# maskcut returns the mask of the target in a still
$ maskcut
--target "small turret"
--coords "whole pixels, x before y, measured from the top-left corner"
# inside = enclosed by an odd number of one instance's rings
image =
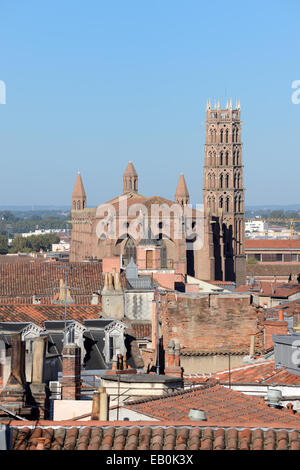
[[[185,205],[189,203],[189,194],[185,180],[183,173],[181,173],[179,179],[175,195],[175,202],[181,205]]]
[[[75,210],[81,210],[86,208],[86,195],[83,184],[80,172],[78,172],[73,192],[72,197],[72,209]]]
[[[128,165],[124,173],[123,178],[123,192],[124,194],[130,192],[138,192],[138,176],[135,169],[133,164],[132,161],[129,161]]]

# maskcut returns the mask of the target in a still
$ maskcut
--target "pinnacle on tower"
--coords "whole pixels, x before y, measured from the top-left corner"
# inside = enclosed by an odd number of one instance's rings
[[[190,203],[189,202],[189,194],[185,180],[183,173],[181,173],[179,179],[175,195],[175,202],[176,202],[182,205]]]
[[[86,206],[86,195],[83,184],[81,176],[80,171],[78,171],[72,195],[72,209],[76,210],[80,210],[85,208]]]
[[[138,176],[133,164],[130,160],[125,171],[123,175],[123,193],[132,192],[137,192],[138,190]]]
[[[80,172],[79,170],[78,172],[72,195],[73,199],[74,197],[78,198],[82,197],[86,197],[86,195],[83,184]]]

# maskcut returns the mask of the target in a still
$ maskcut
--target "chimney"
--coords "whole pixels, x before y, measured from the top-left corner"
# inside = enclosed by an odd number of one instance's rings
[[[98,390],[100,394],[100,413],[99,417],[100,421],[108,421],[109,419],[109,396],[107,395],[105,387],[99,387]]]
[[[44,363],[45,357],[46,343],[47,337],[39,337],[34,340],[33,345],[32,377],[32,382],[30,386],[31,393],[34,400],[38,408],[36,411],[36,417],[41,417],[44,419],[48,417],[48,413],[49,403],[48,399],[49,397],[49,391],[46,385],[43,381]]]
[[[175,364],[175,343],[172,339],[168,344],[168,367],[169,367],[173,368]]]
[[[74,344],[67,344],[63,350],[63,355],[62,360],[63,364],[62,369],[62,400],[79,400],[81,393],[81,377],[80,373],[81,369],[81,348]]]
[[[288,323],[287,321],[275,320],[266,320],[264,323],[264,345],[266,350],[268,350],[275,347],[274,346],[274,345],[272,337],[274,335],[287,335],[288,333]]]
[[[99,391],[95,391],[93,395],[92,407],[91,420],[99,420],[100,408],[100,395]]]
[[[180,365],[180,347],[179,343],[175,343],[174,341],[170,341],[168,347],[169,354],[168,355],[168,365],[165,369],[165,375],[167,375],[173,377],[178,377],[182,378],[183,376],[183,370],[181,366]]]
[[[25,343],[21,339],[21,333],[11,334],[11,371],[6,384],[0,395],[0,404],[17,414],[20,414],[25,407],[28,395],[27,392],[27,388],[25,376]],[[27,409],[28,414],[30,414],[32,410]]]
[[[251,335],[250,338],[250,348],[249,355],[250,357],[254,357],[255,353],[255,335]]]
[[[278,319],[279,321],[283,321],[284,319],[284,314],[283,310],[279,310],[278,313]]]

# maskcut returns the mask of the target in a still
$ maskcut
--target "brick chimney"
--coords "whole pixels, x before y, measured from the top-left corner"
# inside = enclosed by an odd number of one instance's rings
[[[266,320],[264,323],[264,345],[266,350],[270,349],[275,346],[274,345],[272,337],[274,335],[287,335],[288,333],[288,323],[287,321],[279,320]]]
[[[173,377],[183,377],[183,369],[180,365],[180,347],[179,343],[175,343],[172,339],[168,344],[168,365],[165,369],[165,375]]]
[[[63,348],[62,367],[62,400],[79,400],[81,393],[81,373],[80,375],[81,367],[81,348],[74,344],[68,344]]]

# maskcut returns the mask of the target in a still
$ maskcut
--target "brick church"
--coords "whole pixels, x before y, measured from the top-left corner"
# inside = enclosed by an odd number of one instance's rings
[[[192,209],[189,203],[189,194],[184,175],[180,175],[174,199],[170,200],[158,196],[146,197],[139,193],[139,178],[132,162],[129,162],[123,176],[123,193],[97,208],[87,208],[86,196],[80,172],[77,176],[72,196],[72,226],[70,256],[70,262],[115,257],[121,259],[121,268],[125,268],[132,258],[137,262],[137,256],[144,251],[145,257],[145,268],[149,270],[173,270],[183,275],[187,274],[202,280],[234,281],[237,285],[246,284],[246,260],[244,250],[244,198],[240,106],[238,101],[233,109],[231,99],[226,105],[225,109],[221,109],[219,100],[213,108],[209,99],[206,108],[206,139],[204,149],[204,170],[203,211]],[[193,245],[195,239],[184,232],[179,236],[174,236],[176,229],[185,219],[184,215],[186,208],[190,208],[188,219],[191,227],[195,225],[197,220],[202,220],[202,243]],[[112,218],[116,236],[106,236],[104,229],[99,236],[99,226],[104,227]],[[168,214],[168,223],[162,216],[162,212],[152,212],[154,207],[164,208]],[[112,215],[107,218],[107,213],[98,209],[107,206],[111,207]],[[132,236],[128,227],[134,224],[136,236]]]

